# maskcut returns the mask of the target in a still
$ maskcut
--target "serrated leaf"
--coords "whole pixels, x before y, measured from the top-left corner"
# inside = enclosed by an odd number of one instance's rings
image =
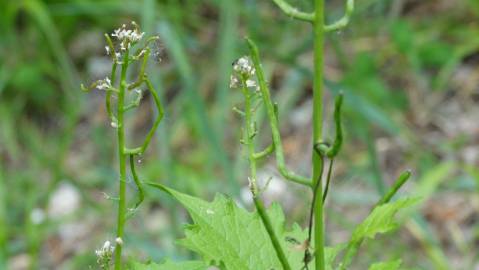
[[[402,262],[401,259],[399,259],[397,260],[386,262],[381,262],[372,264],[369,268],[369,270],[398,270]]]
[[[192,261],[178,262],[174,262],[170,260],[168,260],[160,264],[151,263],[147,264],[138,263],[138,262],[133,263],[131,270],[206,270],[208,267],[204,262],[200,261]]]
[[[186,238],[180,240],[180,244],[201,255],[206,262],[216,265],[222,263],[225,269],[235,270],[240,269],[283,269],[277,257],[266,230],[257,214],[238,207],[232,199],[218,194],[212,203],[156,184],[154,186],[162,189],[171,195],[186,208],[194,223],[185,229]],[[275,232],[286,255],[292,269],[301,269],[303,262],[304,250],[300,248],[300,244],[307,238],[307,234],[298,225],[294,225],[292,231],[286,231],[284,215],[279,205],[273,204],[271,208],[267,210]],[[311,268],[314,263],[310,263]]]
[[[401,209],[408,207],[416,203],[421,199],[417,198],[404,198],[390,203],[384,204],[375,208],[369,216],[354,230],[351,242],[361,241],[362,238],[374,238],[377,233],[384,233],[389,231],[397,227],[397,225],[394,219],[395,214]]]

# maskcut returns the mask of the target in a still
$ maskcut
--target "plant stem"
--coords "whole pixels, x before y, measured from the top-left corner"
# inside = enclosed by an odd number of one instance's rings
[[[243,80],[243,89],[242,89],[245,99],[245,135],[244,141],[248,148],[248,156],[250,168],[250,182],[254,203],[257,211],[268,234],[277,256],[284,270],[292,270],[273,228],[271,221],[259,196],[256,180],[257,171],[254,142],[255,130],[253,119],[253,109],[251,105],[251,101],[252,95]]]
[[[314,19],[314,14],[310,13],[301,12],[296,8],[290,5],[286,2],[283,0],[273,0],[278,7],[287,15],[291,17],[296,19],[301,20],[308,22],[312,22]]]
[[[322,134],[322,112],[323,66],[324,29],[324,0],[315,0],[315,16],[313,25],[314,43],[314,64],[313,99],[313,143],[320,141]],[[323,203],[321,199],[315,200],[314,226],[315,252],[315,270],[325,270],[324,255],[324,231],[323,208]],[[321,158],[317,152],[313,150],[312,152],[313,170],[313,181],[320,181],[313,184],[318,187],[316,191],[318,194],[322,194],[322,189],[320,173],[323,165]]]
[[[411,170],[407,170],[401,174],[394,183],[393,185],[383,197],[379,200],[376,206],[379,206],[383,204],[388,203],[397,192],[406,182],[410,177],[411,175]]]
[[[126,157],[124,153],[125,143],[124,117],[124,109],[123,111],[125,97],[126,79],[126,75],[128,64],[129,51],[127,50],[124,55],[121,70],[119,91],[118,95],[117,114],[118,157],[119,157],[119,169],[120,171],[118,213],[117,220],[117,237],[123,239],[124,231],[124,226],[126,210],[126,160],[125,162]],[[122,260],[121,256],[122,252],[122,245],[116,245],[115,250],[115,270],[118,270],[122,269]]]
[[[282,144],[278,125],[278,121],[273,103],[272,103],[268,87],[265,79],[263,70],[261,65],[260,60],[258,49],[252,40],[247,38],[247,42],[249,47],[252,59],[256,72],[259,84],[261,95],[265,106],[271,129],[274,148],[276,156],[276,160],[279,171],[287,180],[306,186],[313,187],[313,184],[309,178],[299,175],[289,170],[286,166]]]

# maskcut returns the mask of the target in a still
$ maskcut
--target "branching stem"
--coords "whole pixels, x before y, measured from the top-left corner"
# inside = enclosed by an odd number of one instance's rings
[[[126,210],[126,166],[124,150],[125,146],[125,140],[124,117],[123,109],[125,97],[126,79],[126,74],[128,67],[128,58],[129,52],[127,49],[124,55],[121,69],[120,86],[119,86],[117,114],[118,122],[117,127],[118,147],[119,167],[120,171],[119,192],[117,223],[117,238],[123,239]],[[119,270],[122,269],[122,245],[118,245],[115,249],[115,270]]]
[[[254,143],[254,139],[256,131],[254,126],[253,117],[253,109],[251,105],[252,94],[246,85],[246,80],[242,80],[242,89],[245,99],[245,114],[244,141],[248,149],[248,155],[250,170],[250,187],[256,209],[269,236],[278,258],[284,270],[292,270],[274,230],[270,219],[260,198],[260,193],[257,185],[256,164],[258,155],[255,151]]]
[[[307,186],[312,187],[312,183],[311,179],[294,173],[287,168],[285,162],[283,149],[279,130],[277,117],[275,112],[275,108],[271,100],[270,94],[265,80],[264,73],[262,67],[260,63],[259,53],[257,47],[252,40],[247,38],[247,42],[249,47],[252,59],[256,72],[259,84],[262,99],[266,108],[267,113],[272,134],[273,141],[276,158],[277,165],[280,173],[288,180]]]

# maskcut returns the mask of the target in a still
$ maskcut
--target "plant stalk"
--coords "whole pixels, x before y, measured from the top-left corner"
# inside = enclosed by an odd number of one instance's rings
[[[126,82],[126,75],[128,64],[129,51],[127,50],[124,55],[122,63],[119,88],[117,110],[117,126],[118,148],[119,168],[120,172],[118,209],[117,224],[117,238],[123,239],[124,231],[124,227],[126,212],[126,156],[124,152],[125,146],[124,114],[124,107]],[[117,244],[115,247],[115,263],[114,270],[122,270],[122,245]]]
[[[250,170],[250,187],[256,209],[267,232],[269,236],[274,249],[281,264],[284,270],[291,270],[291,268],[279,241],[273,229],[272,223],[259,196],[259,192],[256,181],[257,171],[254,142],[255,130],[253,120],[253,110],[251,104],[252,95],[243,80],[243,89],[242,89],[245,99],[245,132],[244,141],[248,148],[248,155]]]
[[[322,134],[322,114],[323,106],[322,102],[323,88],[323,59],[324,37],[324,0],[315,0],[314,4],[315,8],[315,16],[313,25],[314,45],[314,68],[313,91],[313,143],[320,141]],[[315,200],[314,211],[314,239],[315,243],[314,247],[315,251],[315,270],[325,270],[324,255],[324,230],[323,207],[323,201],[319,199]],[[318,181],[313,185],[318,187],[315,192],[321,195],[323,193],[320,174],[322,170],[322,160],[319,154],[313,149],[312,153],[313,171],[313,181]]]

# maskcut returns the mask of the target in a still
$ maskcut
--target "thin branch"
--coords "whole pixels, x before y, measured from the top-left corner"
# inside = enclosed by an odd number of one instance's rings
[[[162,120],[164,115],[164,110],[159,97],[157,93],[152,84],[146,75],[145,74],[144,79],[148,87],[148,89],[153,97],[155,105],[156,105],[158,112],[157,118],[156,119],[147,135],[141,148],[140,154],[141,154],[145,151],[149,144],[151,139],[153,136],[159,124]]]
[[[277,119],[274,106],[271,100],[270,94],[264,77],[264,73],[260,63],[259,57],[259,53],[257,47],[251,39],[246,38],[248,44],[259,83],[262,98],[265,105],[271,129],[273,139],[273,143],[275,147],[275,151],[277,164],[279,171],[286,179],[296,183],[311,187],[312,183],[311,179],[294,173],[286,168],[284,156],[281,139],[278,126],[278,119]]]
[[[313,196],[310,208],[309,218],[308,231],[308,237],[306,241],[306,247],[304,257],[303,259],[304,265],[302,269],[308,270],[308,265],[312,258],[311,259],[311,254],[309,251],[310,243],[311,243],[313,224],[313,217],[316,201],[318,194],[318,190],[320,186],[322,183],[321,179],[323,174],[324,166],[323,167],[322,165],[319,173],[318,180],[317,180],[313,190]],[[322,164],[324,164],[324,157],[323,155],[319,155]]]
[[[326,200],[329,189],[331,179],[333,164],[334,163],[334,159],[331,159],[330,162],[327,175],[326,182],[325,190],[324,190],[322,198],[322,199],[324,205],[325,200]]]
[[[143,98],[143,92],[142,94],[141,90],[137,90],[138,92],[138,94],[135,100],[134,100],[129,104],[123,108],[123,112],[126,112],[130,110],[139,106],[142,98]]]
[[[348,24],[354,10],[354,0],[347,0],[345,13],[342,18],[331,24],[327,25],[324,26],[324,31],[327,32],[336,31],[346,27]]]
[[[250,188],[255,206],[258,214],[268,234],[277,256],[284,270],[291,270],[291,268],[277,236],[275,232],[271,221],[268,215],[263,203],[260,198],[256,182],[256,160],[254,156],[255,152],[254,141],[254,134],[256,133],[256,129],[253,125],[253,110],[251,103],[252,94],[246,85],[246,79],[242,79],[242,89],[245,99],[245,115],[244,126],[245,134],[244,138],[245,142],[248,147],[248,156],[250,168]]]
[[[284,13],[290,17],[300,20],[308,22],[313,22],[314,20],[314,13],[308,13],[300,11],[283,0],[273,0],[273,1]]]
[[[342,145],[343,139],[342,125],[341,114],[341,110],[343,99],[343,95],[341,92],[336,98],[335,103],[334,118],[335,126],[336,130],[335,139],[332,146],[327,153],[327,156],[331,159],[335,157],[338,153]]]
[[[150,53],[150,49],[148,48],[146,48],[144,53],[143,54],[143,60],[138,76],[137,81],[133,83],[128,86],[128,90],[131,90],[135,88],[140,86],[143,82],[144,80],[144,76],[147,64],[147,61],[149,57]]]
[[[406,182],[410,177],[411,175],[411,170],[407,170],[401,174],[386,194],[377,202],[376,207],[389,202],[392,198],[397,192]]]
[[[137,175],[135,167],[134,156],[135,155],[131,154],[129,156],[130,165],[130,169],[132,174],[133,179],[138,190],[138,198],[130,215],[127,215],[126,219],[130,218],[133,214],[134,212],[144,200],[144,190],[142,185]]]
[[[275,148],[274,145],[275,144],[270,144],[268,147],[263,150],[264,151],[258,152],[253,154],[253,157],[257,160],[261,159],[267,156],[273,152]]]
[[[162,120],[164,115],[164,110],[158,95],[151,82],[148,78],[146,74],[145,76],[144,74],[142,82],[145,82],[149,91],[153,97],[156,108],[157,108],[158,114],[151,128],[147,134],[143,143],[140,147],[132,148],[124,148],[124,153],[127,154],[138,154],[140,155],[144,153],[150,142],[158,126]]]

